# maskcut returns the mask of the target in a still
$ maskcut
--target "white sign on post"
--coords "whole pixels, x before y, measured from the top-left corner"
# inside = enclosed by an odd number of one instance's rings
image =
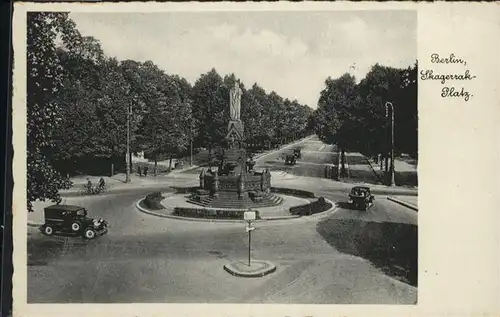
[[[244,220],[249,221],[254,221],[256,219],[256,215],[255,211],[248,211],[244,212]]]

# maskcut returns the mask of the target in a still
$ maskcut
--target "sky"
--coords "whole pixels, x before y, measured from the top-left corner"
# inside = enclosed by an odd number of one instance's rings
[[[94,37],[100,41],[105,53],[121,60],[130,59],[138,61],[150,60],[170,74],[177,74],[184,77],[193,84],[200,75],[215,68],[221,76],[233,73],[242,80],[245,87],[250,87],[256,82],[268,92],[275,91],[281,96],[315,108],[326,78],[338,77],[347,72],[352,73],[360,81],[375,63],[388,66],[405,68],[413,64],[417,56],[416,11],[392,11],[352,11],[294,12],[267,11],[255,12],[187,12],[133,13],[86,13],[74,12],[70,14],[82,35]]]

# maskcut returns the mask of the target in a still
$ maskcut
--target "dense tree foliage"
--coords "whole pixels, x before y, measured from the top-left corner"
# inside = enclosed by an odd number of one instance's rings
[[[283,98],[273,91],[269,93],[255,83],[250,90],[242,84],[241,118],[244,124],[246,142],[253,148],[259,150],[277,144],[291,141],[304,136],[310,132],[308,121],[313,112],[309,107],[299,104],[296,100],[292,101]],[[239,81],[235,74],[228,75],[222,78],[214,68],[211,71],[201,76],[194,85],[192,90],[193,106],[193,114],[197,127],[198,132],[196,142],[197,146],[204,146],[210,150],[217,146],[227,132],[227,126],[229,118],[229,93],[235,81]]]
[[[59,203],[60,199],[58,190],[71,187],[70,182],[57,171],[51,164],[56,148],[53,137],[55,131],[60,127],[62,119],[60,107],[55,98],[62,85],[62,67],[57,52],[56,41],[59,36],[63,43],[72,43],[75,39],[74,23],[69,19],[67,13],[44,13],[34,12],[27,15],[28,22],[27,35],[27,177],[27,209],[32,212],[32,202],[36,200],[44,200],[49,199]]]
[[[321,94],[317,108],[314,112],[313,119],[314,129],[321,139],[327,143],[336,144],[341,150],[358,151],[368,156],[373,156],[380,153],[387,155],[390,149],[390,138],[389,121],[386,117],[385,103],[389,101],[395,106],[395,149],[397,153],[407,153],[416,157],[418,144],[417,89],[417,64],[406,69],[397,69],[376,64],[365,77],[357,85],[354,76],[346,74],[337,79],[328,78],[325,82],[325,87]]]
[[[67,13],[50,13],[43,12],[28,14],[28,207],[31,211],[31,202],[37,199],[61,201],[57,191],[71,186],[66,175],[89,172],[97,167],[103,166],[106,173],[110,173],[112,163],[116,171],[124,168],[127,138],[127,122],[130,126],[131,152],[143,152],[155,162],[160,158],[184,155],[192,139],[196,148],[215,149],[226,135],[229,116],[229,91],[238,79],[235,74],[222,76],[214,69],[200,76],[193,86],[184,78],[175,74],[169,74],[150,61],[142,62],[131,60],[120,61],[105,54],[99,42],[94,38],[81,35]],[[258,150],[302,137],[311,132],[312,109],[295,101],[286,100],[275,92],[268,93],[255,83],[249,90],[242,86],[241,115],[245,128],[245,141],[254,149]]]

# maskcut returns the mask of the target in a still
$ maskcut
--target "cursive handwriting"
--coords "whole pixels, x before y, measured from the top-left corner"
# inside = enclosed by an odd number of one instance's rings
[[[437,81],[446,86],[441,88],[441,98],[463,98],[465,102],[469,101],[473,94],[467,91],[465,87],[456,88],[458,87],[449,86],[449,81],[463,81],[464,83],[476,79],[476,76],[471,74],[470,70],[466,69],[462,71],[455,71],[439,73],[433,69],[420,70],[420,79],[424,81],[428,80]],[[466,66],[467,64],[466,60],[458,57],[452,52],[448,57],[442,57],[437,53],[432,53],[430,56],[431,63],[438,65],[443,65],[442,67],[450,67],[445,65],[450,64],[456,64]]]
[[[443,85],[445,84],[447,80],[472,80],[476,78],[476,76],[471,76],[470,71],[468,70],[464,70],[466,71],[462,74],[435,74],[433,70],[423,70],[419,73],[421,74],[421,79],[424,80],[439,80]]]
[[[434,54],[431,54],[431,63],[452,64],[462,64],[465,66],[467,65],[466,61],[462,59],[457,57],[456,57],[452,52],[448,58],[444,58],[440,57],[440,55],[436,53],[432,53]]]
[[[448,97],[452,97],[458,98],[456,97],[464,98],[465,101],[469,101],[469,100],[472,95],[462,87],[460,91],[456,90],[455,87],[444,87],[442,88],[441,97],[445,98]]]

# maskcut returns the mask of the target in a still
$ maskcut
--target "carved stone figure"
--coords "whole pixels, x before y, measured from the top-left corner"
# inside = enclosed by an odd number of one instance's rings
[[[239,82],[235,82],[234,86],[230,91],[230,116],[231,120],[235,121],[239,121],[240,120],[240,116],[241,100],[242,91],[238,83]]]

